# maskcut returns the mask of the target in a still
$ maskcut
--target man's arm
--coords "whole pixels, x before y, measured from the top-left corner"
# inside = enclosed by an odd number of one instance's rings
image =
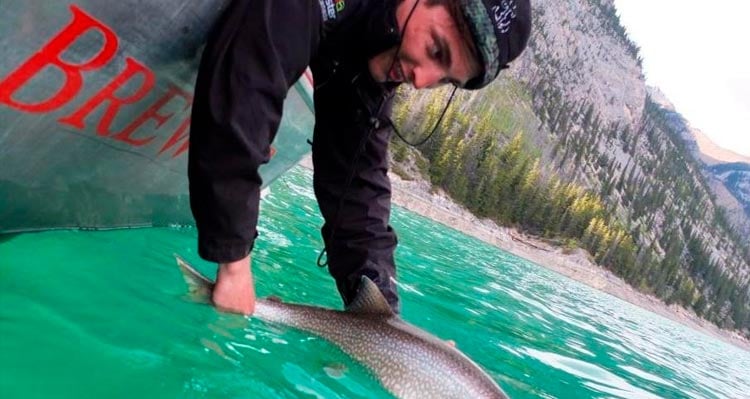
[[[391,204],[391,185],[387,174],[388,166],[387,151],[391,130],[382,122],[376,122],[370,110],[381,108],[385,114],[389,108],[388,104],[378,107],[384,93],[366,76],[361,76],[352,88],[352,81],[345,78],[334,78],[315,92],[316,124],[313,142],[314,188],[319,207],[325,220],[322,233],[326,246],[329,270],[335,281],[346,306],[353,300],[358,288],[361,276],[366,275],[377,284],[395,312],[399,311],[398,297],[394,280],[396,276],[394,253],[397,242],[396,234],[389,224]],[[376,93],[369,97],[367,87]]]
[[[224,287],[246,287],[242,289],[227,290],[226,295],[215,296],[216,306],[246,314],[247,306],[234,307],[222,298],[250,295],[245,284],[229,284],[229,280],[242,279],[252,285],[252,277],[249,273],[249,257],[257,232],[258,206],[262,181],[257,168],[270,159],[270,144],[274,138],[281,119],[283,103],[289,88],[303,72],[319,40],[320,11],[317,0],[284,2],[269,0],[234,0],[210,33],[202,58],[197,80],[192,115],[188,170],[191,206],[198,231],[198,252],[204,259],[220,263],[219,277],[225,281]],[[229,273],[247,267],[248,274]]]

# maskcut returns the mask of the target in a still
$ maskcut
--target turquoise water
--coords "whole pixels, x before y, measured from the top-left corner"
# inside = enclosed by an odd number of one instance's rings
[[[171,254],[177,252],[211,276],[215,266],[200,260],[195,253],[195,232],[191,227],[97,232],[62,231],[4,237],[0,245],[0,398],[379,398],[390,397],[365,370],[326,341],[287,328],[216,312],[208,306],[192,303],[184,298],[185,287]],[[484,367],[512,398],[750,398],[750,353],[691,330],[403,210],[395,209],[392,221],[401,243],[397,252],[404,319],[443,338],[454,340],[460,349]],[[331,278],[314,264],[321,244],[318,232],[320,221],[312,192],[310,173],[297,168],[275,183],[262,208],[261,237],[256,245],[254,266],[258,295],[279,295],[287,301],[335,307],[341,306]]]

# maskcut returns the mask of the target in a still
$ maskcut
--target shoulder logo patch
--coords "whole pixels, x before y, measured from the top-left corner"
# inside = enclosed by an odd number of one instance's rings
[[[324,22],[337,19],[339,13],[343,11],[345,7],[345,0],[319,0],[321,8],[322,15]]]

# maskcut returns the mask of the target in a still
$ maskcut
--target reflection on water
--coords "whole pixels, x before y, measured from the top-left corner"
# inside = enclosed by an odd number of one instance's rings
[[[209,306],[186,301],[184,284],[170,254],[178,252],[211,276],[215,267],[199,260],[195,252],[195,230],[188,228],[99,232],[56,232],[20,235],[0,244],[0,391],[2,398],[57,397],[109,397],[389,398],[370,373],[326,341],[291,329],[233,315],[218,314]],[[444,339],[454,340],[459,348],[485,368],[512,398],[745,398],[750,390],[750,354],[575,282],[398,208],[392,218],[401,242],[397,255],[404,318]],[[314,266],[321,244],[309,172],[296,170],[273,187],[262,207],[263,216],[253,261],[259,295],[278,295],[285,300],[340,308],[334,284],[324,269]]]

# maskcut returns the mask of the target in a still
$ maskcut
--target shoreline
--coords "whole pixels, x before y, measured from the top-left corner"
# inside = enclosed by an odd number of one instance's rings
[[[468,235],[595,289],[614,296],[629,303],[698,331],[744,350],[750,352],[750,341],[736,333],[721,329],[712,323],[697,316],[694,312],[676,305],[668,305],[656,297],[639,292],[629,284],[613,273],[594,263],[587,251],[579,248],[566,254],[562,248],[551,245],[535,237],[526,235],[513,228],[500,226],[488,219],[479,219],[465,208],[455,202],[440,189],[433,192],[430,184],[421,179],[406,180],[389,170],[392,187],[392,204],[406,209]],[[312,163],[309,155],[298,164],[303,167],[312,170]]]
[[[532,236],[528,236],[513,228],[504,227],[486,219],[479,219],[466,209],[452,201],[442,190],[432,193],[430,185],[426,182],[417,180],[408,181],[389,171],[392,184],[392,200],[393,204],[404,208],[525,259],[581,283],[630,303],[641,308],[681,324],[744,350],[750,351],[750,341],[736,333],[721,329],[712,323],[697,316],[694,312],[676,305],[668,305],[656,297],[639,292],[629,284],[613,273],[594,263],[586,250],[578,249],[566,254],[561,248],[549,244]]]

